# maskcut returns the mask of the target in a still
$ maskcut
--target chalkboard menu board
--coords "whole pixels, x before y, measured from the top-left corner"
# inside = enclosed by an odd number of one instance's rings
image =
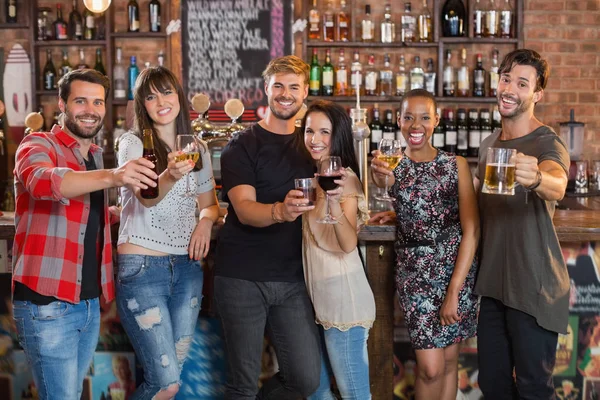
[[[184,86],[190,99],[196,94],[203,92],[211,98],[211,109],[222,108],[225,102],[232,98],[239,98],[247,108],[243,118],[244,122],[260,119],[264,112],[267,101],[264,91],[264,82],[261,75],[266,66],[271,59],[292,53],[292,0],[182,0],[182,16],[183,66]]]

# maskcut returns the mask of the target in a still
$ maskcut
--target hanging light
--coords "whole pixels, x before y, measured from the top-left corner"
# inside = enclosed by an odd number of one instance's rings
[[[107,10],[111,3],[111,0],[83,0],[84,4],[87,9],[94,13],[101,13]]]

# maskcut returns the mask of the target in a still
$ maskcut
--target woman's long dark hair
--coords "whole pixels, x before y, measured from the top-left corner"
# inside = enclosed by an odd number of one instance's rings
[[[163,172],[167,167],[168,161],[168,153],[175,150],[168,147],[160,138],[157,131],[154,127],[154,122],[147,113],[145,106],[145,100],[148,95],[152,94],[153,90],[164,94],[167,90],[175,90],[178,96],[180,107],[180,111],[175,120],[176,126],[176,135],[186,134],[191,136],[194,132],[192,131],[189,110],[189,104],[181,86],[177,79],[171,71],[163,67],[160,66],[156,67],[150,67],[141,71],[136,81],[134,91],[134,131],[138,137],[142,138],[143,129],[152,129],[152,132],[155,152],[157,159],[157,168],[159,173]],[[202,157],[200,157],[194,169],[196,171],[202,169]]]
[[[349,167],[359,176],[359,167],[354,146],[354,140],[352,134],[352,121],[345,109],[337,104],[330,101],[322,100],[311,102],[302,121],[301,135],[304,135],[307,117],[312,113],[319,112],[325,114],[332,124],[332,130],[329,148],[329,154],[332,156],[340,156],[343,168]]]

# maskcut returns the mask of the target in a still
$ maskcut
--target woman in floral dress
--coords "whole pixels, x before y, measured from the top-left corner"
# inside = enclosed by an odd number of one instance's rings
[[[464,158],[435,148],[428,142],[439,121],[435,99],[426,90],[412,90],[403,97],[398,122],[407,144],[404,156],[394,171],[389,171],[386,164],[375,157],[372,162],[373,177],[376,184],[383,183],[386,175],[392,183],[389,192],[394,198],[397,228],[396,252],[397,256],[396,285],[412,343],[416,351],[418,370],[416,382],[416,399],[455,399],[457,389],[458,343],[475,335],[477,324],[477,297],[473,292],[476,270],[475,254],[479,238],[479,219],[475,193],[468,164]],[[375,218],[383,222],[390,217]]]

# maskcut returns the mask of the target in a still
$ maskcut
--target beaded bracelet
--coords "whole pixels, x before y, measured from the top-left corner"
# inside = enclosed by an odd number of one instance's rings
[[[286,222],[282,219],[278,219],[275,215],[275,211],[276,205],[280,203],[280,202],[276,201],[278,202],[273,203],[271,210],[271,216],[273,221],[277,223],[281,223]]]
[[[534,190],[538,187],[539,187],[542,181],[542,174],[540,170],[538,170],[536,176],[536,181],[530,186],[526,187],[527,190]]]

